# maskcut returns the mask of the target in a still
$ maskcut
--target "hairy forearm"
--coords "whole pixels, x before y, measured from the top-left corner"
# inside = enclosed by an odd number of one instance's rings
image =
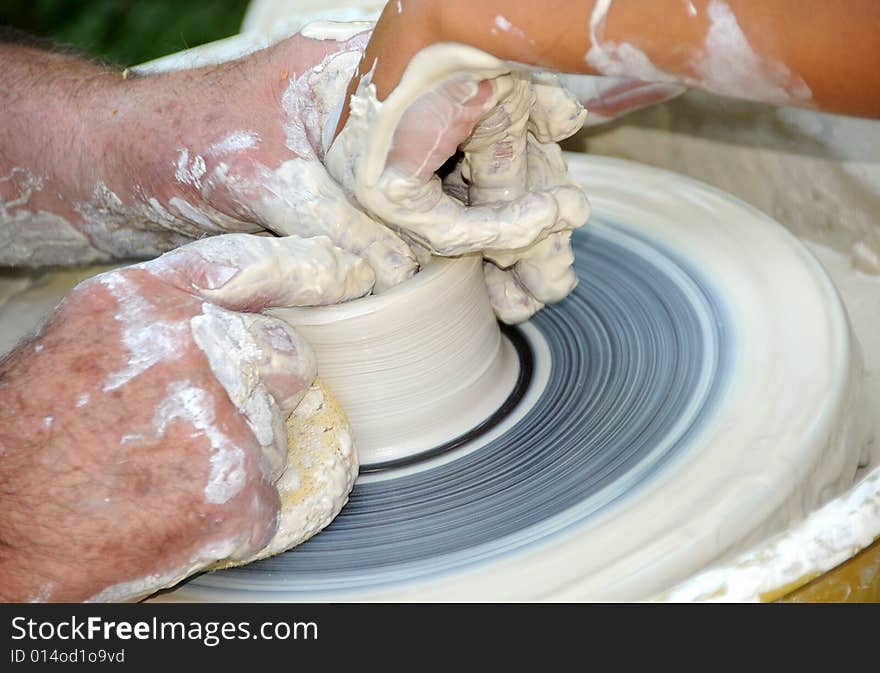
[[[104,67],[71,55],[3,42],[0,52],[3,67],[0,71],[0,243],[0,264],[46,264],[95,261],[104,257],[77,226],[76,204],[84,199],[80,185],[94,184],[97,166],[113,156],[106,149],[107,137],[95,123],[94,105],[111,81],[122,76]]]
[[[105,67],[68,54],[52,52],[36,48],[5,43],[0,45],[0,57],[4,65],[0,73],[0,160],[5,173],[15,167],[21,167],[40,175],[52,175],[60,184],[73,175],[86,176],[96,157],[100,156],[102,137],[96,134],[93,106],[100,92],[104,91],[111,79],[121,78],[120,74]],[[11,196],[9,185],[3,184],[1,192],[7,202]],[[95,149],[87,154],[83,149]]]
[[[255,232],[266,229],[265,217],[253,207],[266,191],[266,175],[297,153],[288,136],[292,129],[303,131],[312,120],[303,119],[292,95],[308,103],[310,92],[297,90],[298,78],[319,64],[329,54],[362,46],[362,37],[348,43],[295,36],[268,49],[219,65],[140,77],[132,76],[70,56],[18,45],[0,45],[4,69],[0,73],[0,266],[31,266],[149,258],[203,236],[231,231]]]
[[[821,0],[783,0],[762,4],[747,0],[587,0],[553,0],[543,3],[497,0],[475,3],[468,0],[448,0],[440,4],[429,0],[404,0],[402,13],[389,2],[365,55],[362,72],[369,70],[378,58],[374,79],[380,100],[396,86],[413,55],[436,42],[455,42],[474,46],[502,58],[560,71],[682,83],[726,95],[779,104],[790,104],[855,115],[880,116],[880,72],[875,66],[880,60],[880,5],[872,0],[850,0],[844,3],[828,3]]]
[[[221,74],[217,67],[141,78],[70,55],[13,44],[1,44],[0,53],[5,68],[0,73],[0,266],[70,265],[118,259],[149,258],[202,236],[200,224],[170,206],[173,198],[191,204],[199,203],[199,182],[185,156],[185,148],[204,141],[204,135],[215,131],[210,121],[220,122],[238,83],[246,77],[230,65]]]

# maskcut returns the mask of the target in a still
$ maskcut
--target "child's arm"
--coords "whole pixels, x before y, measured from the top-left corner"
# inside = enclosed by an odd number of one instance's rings
[[[478,251],[484,254],[491,300],[499,316],[509,322],[522,321],[545,303],[563,298],[574,285],[567,231],[585,223],[589,210],[581,190],[566,179],[564,162],[554,142],[574,132],[584,119],[557,87],[544,87],[543,97],[530,90],[511,62],[530,64],[541,69],[682,84],[730,96],[866,116],[880,116],[880,3],[871,0],[828,3],[821,0],[613,0],[397,0],[387,3],[347,92],[354,93],[367,72],[373,86],[363,86],[351,106],[343,106],[326,162],[329,171],[366,212],[422,243],[436,254],[455,255]],[[464,155],[457,165],[468,197],[457,200],[445,191],[436,173],[460,149]],[[403,75],[415,58],[412,79]],[[543,156],[545,170],[531,170],[541,162]]]
[[[455,42],[470,45],[506,60],[517,61],[559,71],[620,76],[651,81],[672,81],[726,95],[777,104],[789,104],[854,115],[880,117],[880,4],[874,0],[848,0],[832,3],[821,0],[775,0],[766,3],[749,0],[490,0],[403,0],[389,2],[374,32],[361,67],[361,75],[378,59],[373,78],[380,101],[396,86],[412,56],[425,47],[438,42]]]

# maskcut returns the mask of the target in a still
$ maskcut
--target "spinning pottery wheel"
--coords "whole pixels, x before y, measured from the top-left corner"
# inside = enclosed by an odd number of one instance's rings
[[[571,174],[584,185],[595,210],[588,226],[573,237],[580,284],[571,297],[500,337],[493,321],[479,318],[463,325],[453,309],[458,297],[469,296],[481,312],[479,260],[442,261],[400,289],[342,307],[281,313],[300,328],[318,350],[322,376],[350,412],[363,468],[348,505],[324,532],[286,554],[238,568],[199,576],[163,598],[186,600],[426,600],[645,599],[672,586],[711,563],[729,557],[795,521],[852,484],[868,433],[861,411],[859,360],[838,295],[819,265],[786,230],[735,198],[679,175],[622,161],[569,155]],[[351,385],[348,374],[385,376],[369,363],[385,360],[377,350],[389,339],[344,327],[347,321],[368,320],[392,328],[410,312],[388,318],[411,292],[425,292],[426,315],[414,316],[424,328],[415,346],[394,345],[409,364],[379,391]],[[377,394],[388,396],[384,409],[395,421],[396,439],[387,443],[371,424],[382,415],[361,413]],[[340,342],[363,335],[360,361],[341,362]],[[483,348],[481,357],[461,368],[473,348]],[[422,419],[407,426],[410,410]],[[410,386],[409,395],[389,394]]]

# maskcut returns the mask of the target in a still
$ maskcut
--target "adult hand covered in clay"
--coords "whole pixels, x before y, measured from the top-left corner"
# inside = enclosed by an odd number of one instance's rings
[[[23,343],[0,364],[0,482],[0,599],[65,601],[137,599],[220,560],[246,560],[268,543],[278,526],[279,496],[274,483],[286,463],[288,451],[284,420],[303,397],[315,377],[316,360],[307,343],[285,322],[257,313],[267,307],[328,304],[359,297],[371,289],[375,277],[367,262],[336,247],[326,238],[267,237],[231,233],[187,245],[150,262],[109,272],[84,282],[71,291],[37,336]]]
[[[7,178],[0,181],[0,265],[68,264],[154,256],[202,236],[234,231],[329,237],[336,245],[366,259],[375,273],[374,292],[380,292],[410,277],[419,267],[411,245],[417,241],[438,255],[481,252],[497,266],[486,266],[492,301],[500,317],[512,323],[526,318],[545,302],[563,297],[573,285],[566,231],[585,223],[588,207],[581,191],[566,181],[558,160],[541,160],[553,142],[577,129],[584,111],[556,85],[533,85],[528,76],[479,51],[479,65],[452,60],[431,87],[416,84],[395,94],[407,109],[394,129],[387,128],[393,106],[383,104],[381,114],[358,126],[355,116],[327,156],[339,112],[347,113],[346,87],[355,72],[369,35],[361,25],[323,35],[310,30],[238,60],[208,67],[126,78],[69,56],[3,46],[11,70],[25,74],[39,69],[65,74],[44,84],[38,79],[32,93],[8,106],[9,132],[1,141]],[[462,202],[443,191],[435,172],[469,136],[463,160],[446,179],[450,193],[466,179],[471,189]],[[35,152],[28,128],[14,128],[36,115],[46,118],[48,152]],[[366,156],[389,156],[378,190],[370,186]],[[526,152],[527,137],[547,150]],[[538,164],[545,169],[533,177],[527,167]],[[62,151],[73,141],[77,154]]]
[[[377,293],[411,276],[419,268],[413,252],[393,231],[371,219],[348,200],[322,164],[323,121],[342,97],[368,37],[361,25],[343,39],[313,39],[299,35],[240,59],[207,67],[151,75],[126,77],[70,56],[11,45],[0,45],[11,83],[29,80],[29,94],[8,100],[0,125],[0,266],[67,264],[151,257],[204,236],[223,233],[270,231],[278,235],[327,236],[338,246],[367,260],[375,273]],[[34,117],[42,120],[39,152],[32,131]],[[34,73],[52,73],[45,82]]]

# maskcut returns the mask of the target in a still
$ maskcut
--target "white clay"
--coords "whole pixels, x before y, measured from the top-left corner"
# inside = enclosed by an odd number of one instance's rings
[[[261,332],[267,319],[257,315],[236,313],[205,303],[202,308],[202,315],[191,318],[190,325],[194,341],[205,354],[212,372],[244,419],[263,449],[270,467],[270,474],[277,477],[284,465],[287,453],[286,439],[283,429],[284,418],[262,383],[262,374],[288,374],[306,381],[313,379],[316,371],[316,364],[310,350],[302,343],[301,358],[273,358],[274,349],[265,347]],[[293,369],[289,372],[278,366],[278,359]]]
[[[581,190],[565,186],[555,187],[542,192],[530,192],[516,201],[463,208],[453,199],[442,193],[438,179],[423,180],[386,166],[389,145],[405,112],[426,91],[434,87],[460,83],[463,87],[461,103],[467,102],[467,85],[472,87],[471,95],[477,95],[476,82],[492,79],[493,96],[498,97],[510,91],[510,66],[481,51],[460,45],[437,44],[420,51],[409,64],[399,84],[384,102],[379,103],[369,75],[362,78],[350,104],[350,118],[325,157],[328,169],[356,198],[367,211],[405,231],[408,236],[444,256],[487,250],[504,250],[524,248],[550,233],[571,227],[571,222],[583,223],[589,209]],[[461,72],[469,73],[461,80]]]
[[[597,0],[590,18],[589,30],[591,46],[584,58],[599,74],[655,82],[668,82],[676,80],[673,76],[655,67],[642,51],[627,42],[618,43],[602,40],[601,33],[613,0]]]
[[[29,211],[25,209],[17,209],[13,215],[0,215],[0,266],[39,266],[89,264],[109,260],[109,256],[92,246],[88,238],[71,225],[66,219],[46,211]]]
[[[373,26],[372,22],[360,22],[356,21],[348,22],[338,21],[318,20],[309,23],[302,27],[300,34],[311,39],[326,40],[331,40],[340,42],[349,40],[357,35],[365,32],[371,30]]]
[[[114,316],[120,327],[121,340],[128,350],[128,361],[123,368],[110,374],[103,384],[104,392],[115,390],[159,363],[180,357],[180,346],[186,335],[186,324],[182,322],[159,321],[154,317],[151,303],[139,293],[134,283],[120,273],[109,273],[98,277],[95,281],[105,286],[117,301],[118,311]]]
[[[880,256],[863,241],[859,241],[852,248],[851,258],[853,267],[863,273],[875,276],[880,275]]]
[[[13,168],[8,175],[0,177],[0,182],[8,182],[15,186],[18,195],[7,201],[0,199],[0,266],[34,266],[87,264],[106,259],[105,255],[94,248],[88,238],[72,226],[66,219],[47,211],[34,211],[27,208],[31,195],[44,189],[44,179],[22,168]]]
[[[806,102],[812,98],[812,92],[802,79],[795,77],[783,63],[763,59],[754,52],[729,6],[720,0],[711,0],[706,11],[711,24],[705,40],[704,54],[693,62],[698,78],[707,89],[720,94],[740,97],[745,96],[780,105]]]
[[[204,158],[200,155],[196,155],[190,160],[188,149],[184,148],[179,150],[178,158],[175,165],[175,177],[180,184],[191,185],[197,189],[201,189],[201,178],[205,175],[206,169]]]
[[[316,351],[319,364],[318,376],[333,390],[350,420],[362,465],[405,457],[432,448],[467,432],[490,415],[501,405],[513,388],[517,374],[516,357],[509,343],[502,337],[488,301],[479,255],[453,260],[437,259],[410,281],[379,295],[340,305],[311,309],[272,310],[273,314],[294,325]]]
[[[202,236],[204,232],[199,226],[170,212],[155,199],[141,193],[133,205],[126,206],[119,197],[104,184],[98,183],[90,200],[76,204],[74,208],[82,218],[84,232],[95,247],[104,253],[101,261],[152,257],[190,242]]]
[[[153,422],[157,437],[164,436],[170,424],[178,420],[191,424],[196,431],[203,434],[210,441],[211,453],[210,462],[211,468],[207,483],[204,488],[206,502],[221,504],[236,496],[242,489],[246,480],[244,450],[225,434],[215,419],[215,401],[210,393],[187,382],[183,381],[169,384],[164,399],[156,408]]]
[[[462,172],[469,184],[468,199],[471,204],[495,200],[509,200],[523,195],[529,190],[542,190],[561,185],[574,186],[567,176],[567,167],[556,141],[569,136],[582,126],[586,113],[578,101],[560,86],[558,78],[548,73],[533,73],[530,79],[515,79],[515,85],[530,93],[514,98],[528,102],[528,108],[520,112],[519,117],[506,105],[497,112],[505,116],[505,125],[520,142],[486,148],[479,125],[466,144]],[[499,319],[509,324],[522,323],[550,302],[558,302],[570,293],[578,281],[571,267],[573,261],[569,230],[552,234],[523,250],[491,252],[485,256],[491,261],[483,267],[491,304]],[[527,122],[528,133],[520,134],[513,126]],[[492,117],[482,123],[492,128]]]
[[[236,131],[210,146],[207,152],[210,156],[219,157],[257,147],[261,141],[259,135],[251,131]]]
[[[368,262],[376,278],[374,292],[380,293],[410,277],[417,271],[418,264],[408,245],[389,229],[373,220],[351,204],[339,186],[333,180],[319,161],[296,158],[284,162],[274,171],[267,171],[260,175],[261,199],[251,207],[267,225],[280,235],[305,237],[326,236],[337,246],[360,256]],[[228,183],[225,177],[218,177],[219,181]]]
[[[363,45],[355,45],[345,50],[329,54],[321,63],[298,76],[292,78],[282,98],[282,106],[285,117],[285,130],[287,138],[287,147],[303,158],[312,158],[316,156],[316,150],[323,156],[323,137],[309,137],[310,133],[316,132],[322,133],[328,117],[337,110],[339,102],[344,99],[347,86],[360,61]]]
[[[282,505],[278,528],[272,540],[253,557],[261,558],[281,552],[309,538],[329,524],[346,503],[358,472],[357,452],[348,426],[335,403],[330,401],[321,386],[313,384],[288,420],[288,438],[291,448],[286,469],[276,483],[281,496]]]
[[[545,306],[521,285],[511,271],[501,268],[490,262],[485,262],[483,266],[484,272],[484,278],[490,303],[499,319],[508,324],[518,324],[526,321]]]
[[[730,563],[702,572],[670,590],[655,596],[656,600],[675,602],[707,601],[712,602],[758,602],[766,595],[775,596],[781,587],[804,583],[808,579],[837,567],[874,542],[880,525],[880,466],[847,493],[813,513],[805,520],[760,546],[736,558]]]
[[[326,237],[301,238],[290,236],[279,238],[229,234],[205,239],[168,253],[142,267],[159,276],[179,265],[199,265],[204,281],[199,293],[206,298],[227,305],[249,305],[256,296],[274,306],[304,306],[345,302],[368,293],[374,281],[374,273],[365,261],[337,247]]]
[[[720,0],[711,0],[707,9],[710,26],[705,39],[703,50],[689,62],[695,74],[690,77],[676,77],[656,67],[644,52],[628,42],[618,43],[602,39],[602,30],[614,0],[597,0],[588,26],[592,46],[584,58],[599,74],[656,82],[680,82],[701,87],[720,94],[747,97],[778,104],[788,104],[809,101],[813,94],[802,79],[793,75],[784,63],[765,59],[754,52],[728,5]],[[686,9],[690,15],[693,7],[688,5]]]

